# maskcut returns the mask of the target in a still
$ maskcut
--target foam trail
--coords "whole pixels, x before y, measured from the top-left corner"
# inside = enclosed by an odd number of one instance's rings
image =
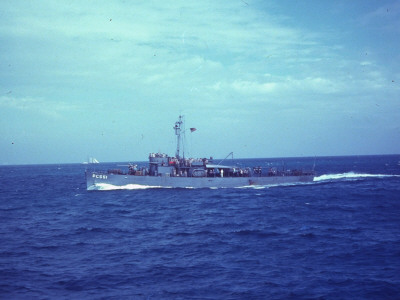
[[[89,190],[136,190],[143,189],[158,188],[162,188],[159,186],[152,186],[133,184],[129,184],[122,186],[116,186],[111,184],[101,183],[97,183],[96,185],[89,187]]]
[[[353,172],[346,172],[348,173],[329,174],[325,174],[314,178],[314,182],[323,181],[333,180],[350,179],[357,180],[355,179],[370,178],[377,178],[396,177],[400,177],[400,175],[379,174],[356,173]]]

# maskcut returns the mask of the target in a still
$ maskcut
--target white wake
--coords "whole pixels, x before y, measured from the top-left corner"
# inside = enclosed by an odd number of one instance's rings
[[[352,172],[348,172],[346,173],[330,174],[326,174],[318,176],[314,178],[314,182],[325,181],[340,180],[345,179],[356,180],[364,178],[379,178],[396,177],[400,177],[400,175],[380,174],[357,173]]]
[[[88,190],[101,190],[105,191],[112,190],[138,190],[156,188],[161,188],[161,186],[150,186],[146,185],[130,184],[119,186],[114,185],[105,183],[96,183],[96,184],[89,187]]]

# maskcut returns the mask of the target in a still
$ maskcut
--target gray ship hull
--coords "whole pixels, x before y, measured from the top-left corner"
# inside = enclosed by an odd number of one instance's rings
[[[120,187],[131,185],[137,185],[139,189],[141,187],[181,188],[231,188],[258,185],[262,186],[267,185],[275,185],[297,183],[312,182],[315,175],[285,176],[235,177],[181,177],[159,176],[140,176],[124,174],[112,174],[97,172],[88,172],[86,173],[87,189],[91,190],[101,189],[101,186],[105,184]]]

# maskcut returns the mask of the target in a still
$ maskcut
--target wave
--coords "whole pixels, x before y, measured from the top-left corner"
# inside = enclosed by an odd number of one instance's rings
[[[314,182],[325,181],[340,180],[344,179],[345,180],[349,179],[350,180],[356,180],[366,178],[379,178],[396,177],[400,177],[400,175],[380,174],[357,173],[352,172],[348,172],[346,173],[330,174],[326,174],[318,176],[314,178]]]
[[[312,184],[312,182],[290,182],[286,183],[279,183],[263,185],[251,185],[235,187],[237,189],[256,189],[254,190],[261,189],[265,189],[277,187],[285,187],[292,186],[305,185]]]
[[[161,188],[161,186],[153,186],[134,184],[129,184],[121,186],[111,185],[113,184],[100,183],[98,183],[94,185],[89,187],[88,190],[113,190],[134,190],[156,188]]]
[[[307,185],[320,182],[336,181],[345,180],[361,180],[367,178],[391,178],[395,177],[399,178],[400,175],[392,174],[371,174],[365,173],[345,172],[347,173],[329,174],[325,174],[318,176],[314,178],[313,182],[299,182],[283,183],[264,185],[254,185],[238,187],[236,188],[245,189],[263,189],[277,187],[288,186],[292,186]]]
[[[111,185],[113,184],[99,183],[95,183],[97,184],[88,187],[88,190],[99,190],[103,191],[114,190],[134,190],[155,189],[170,189],[174,187],[168,186],[153,186],[134,184],[129,184],[121,186]],[[198,189],[195,187],[188,186],[183,188],[181,189]],[[220,189],[217,187],[210,187],[210,189]]]

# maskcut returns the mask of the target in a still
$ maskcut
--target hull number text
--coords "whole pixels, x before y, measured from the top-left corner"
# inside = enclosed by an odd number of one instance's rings
[[[99,174],[101,175],[97,174],[92,174],[92,177],[98,179],[107,179],[107,175],[105,175]]]

